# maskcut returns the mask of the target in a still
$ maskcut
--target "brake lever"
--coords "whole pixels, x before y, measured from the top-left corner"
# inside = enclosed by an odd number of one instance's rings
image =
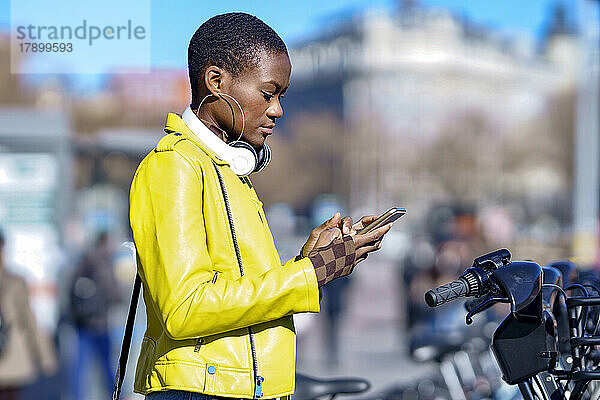
[[[465,301],[464,306],[465,310],[467,313],[469,312],[487,300],[487,298],[485,297],[478,297],[480,298],[475,298]]]
[[[497,303],[509,303],[509,299],[505,297],[488,297],[483,301],[470,310],[466,316],[465,319],[466,324],[469,325],[473,323],[472,317],[480,312],[484,311],[492,306]]]

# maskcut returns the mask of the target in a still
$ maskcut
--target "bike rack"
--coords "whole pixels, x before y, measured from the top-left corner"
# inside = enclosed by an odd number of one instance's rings
[[[567,307],[569,320],[570,335],[571,355],[573,359],[571,373],[560,379],[570,379],[574,381],[579,381],[600,380],[600,370],[591,370],[586,367],[584,347],[600,345],[600,335],[596,335],[586,336],[585,332],[587,319],[588,307],[596,306],[600,306],[600,297],[596,296],[576,296],[572,297],[567,297],[565,301]]]

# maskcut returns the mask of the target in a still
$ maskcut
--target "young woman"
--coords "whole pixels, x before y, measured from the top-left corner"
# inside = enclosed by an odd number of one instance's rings
[[[286,46],[278,35],[258,18],[244,13],[231,13],[213,17],[200,26],[190,41],[187,57],[193,102],[182,115],[168,114],[165,130],[167,134],[140,164],[131,186],[130,221],[137,250],[138,268],[143,284],[147,315],[147,327],[136,371],[135,390],[151,399],[206,399],[210,396],[274,399],[294,393],[295,339],[292,313],[319,312],[319,288],[334,279],[351,273],[356,264],[381,245],[381,240],[389,225],[363,235],[356,235],[356,230],[372,221],[376,216],[365,217],[353,225],[350,217],[342,218],[339,213],[314,230],[296,258],[282,265],[272,239],[261,203],[247,175],[265,168],[271,153],[265,142],[283,112],[280,101],[288,86],[291,68]]]

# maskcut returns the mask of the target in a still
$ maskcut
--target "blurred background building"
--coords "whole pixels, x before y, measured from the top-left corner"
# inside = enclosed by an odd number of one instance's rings
[[[446,9],[435,9],[418,6],[415,2],[405,1],[399,9],[372,12],[341,18],[336,27],[293,49],[294,82],[291,88],[287,123],[293,123],[294,113],[329,112],[343,121],[346,148],[350,204],[355,208],[366,203],[381,209],[400,198],[406,201],[449,195],[462,196],[460,200],[484,202],[506,191],[502,181],[502,142],[525,134],[524,124],[544,115],[550,98],[574,91],[579,47],[574,28],[566,19],[564,7],[559,6],[553,11],[541,49],[527,39],[510,41],[484,26],[478,26]],[[461,170],[460,179],[444,180],[439,188],[439,176],[427,170],[429,160],[425,156],[432,144],[444,140],[454,142],[462,157],[471,158],[471,169]],[[444,169],[458,161],[453,153],[446,155],[436,151],[431,157],[444,164]],[[531,188],[513,185],[517,195],[525,195]],[[474,136],[481,136],[479,144],[460,138]],[[566,175],[557,165],[553,174]],[[556,189],[549,181],[548,186],[537,190]],[[537,134],[537,140],[551,139],[547,136]],[[415,173],[426,179],[415,179]]]
[[[407,207],[408,214],[396,224],[380,254],[369,258],[344,284],[326,291],[322,316],[301,316],[296,320],[299,336],[298,366],[306,373],[365,375],[379,388],[400,378],[413,379],[431,367],[412,364],[406,356],[408,329],[431,317],[422,307],[422,294],[427,288],[452,278],[482,252],[499,247],[510,247],[515,259],[533,259],[541,263],[577,255],[586,267],[598,266],[598,23],[596,2],[547,1],[544,22],[537,36],[531,33],[508,34],[496,26],[480,23],[453,9],[407,0],[376,8],[364,4],[357,10],[330,14],[319,28],[288,42],[294,72],[284,105],[286,115],[269,141],[273,151],[272,166],[252,178],[264,205],[283,260],[296,255],[310,229],[339,209],[353,217],[382,212],[394,205]],[[112,267],[124,299],[129,295],[135,269],[128,219],[128,189],[137,164],[161,137],[166,112],[183,112],[190,98],[185,65],[154,66],[150,73],[134,69],[96,76],[88,88],[72,75],[22,75],[10,73],[10,38],[7,30],[0,33],[0,226],[5,230],[7,265],[26,278],[39,324],[59,343],[61,371],[51,382],[66,400],[76,354],[77,333],[68,317],[69,288],[76,265],[100,234],[107,233],[114,248]],[[126,303],[114,306],[108,316],[111,335],[119,344],[125,319]],[[91,377],[90,398],[102,398],[100,378]],[[31,387],[30,398],[57,398],[49,393]],[[331,347],[333,334],[340,338],[337,353]],[[199,18],[189,30],[188,37],[205,18]],[[139,321],[135,333],[142,336],[144,321]],[[131,362],[126,381],[130,385],[134,366]],[[584,238],[574,245],[581,229]]]

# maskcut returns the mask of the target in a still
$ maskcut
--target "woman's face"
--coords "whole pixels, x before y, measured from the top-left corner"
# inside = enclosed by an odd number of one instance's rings
[[[243,139],[254,147],[261,147],[268,136],[272,134],[276,119],[282,117],[283,111],[281,100],[288,87],[291,71],[291,64],[287,53],[269,53],[263,50],[256,67],[250,67],[243,71],[236,77],[224,84],[222,92],[224,95],[218,103],[222,103],[215,116],[220,127],[230,134],[229,140],[237,140],[242,129],[242,117],[237,104],[228,95],[234,97],[243,109],[244,116]],[[228,106],[223,103],[227,101]]]

